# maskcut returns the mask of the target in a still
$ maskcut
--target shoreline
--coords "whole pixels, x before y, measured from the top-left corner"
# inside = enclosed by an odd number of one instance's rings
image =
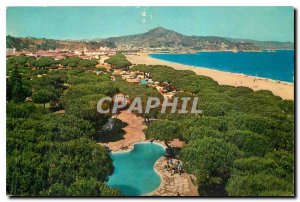
[[[294,83],[292,82],[277,80],[272,79],[263,77],[256,76],[244,74],[245,73],[239,73],[226,71],[222,71],[217,69],[206,67],[200,66],[196,66],[184,64],[169,61],[167,60],[159,59],[149,56],[152,54],[161,54],[159,53],[149,53],[151,54],[147,54],[147,56],[153,59],[160,60],[166,62],[168,62],[172,63],[179,64],[192,67],[195,68],[200,68],[209,70],[213,70],[215,71],[227,73],[234,74],[247,77],[252,77],[254,79],[266,80],[272,82],[279,83],[283,83],[289,85],[294,85]],[[161,53],[164,54],[166,53]],[[180,54],[182,53],[177,53]],[[174,54],[173,52],[172,54]],[[175,54],[177,54],[176,52]]]
[[[166,65],[171,67],[177,70],[190,70],[194,72],[198,75],[201,75],[209,77],[218,82],[219,85],[241,86],[248,87],[255,91],[262,90],[267,90],[271,91],[275,95],[280,97],[283,99],[294,100],[294,85],[295,84],[283,81],[278,81],[266,78],[258,77],[237,73],[225,72],[205,67],[192,66],[158,59],[150,57],[149,55],[154,53],[138,53],[135,55],[126,55],[126,57],[131,63],[135,64],[158,65]]]
[[[122,153],[120,154],[130,152],[134,150],[136,144],[156,144],[162,147],[166,150],[167,147],[159,142],[155,141],[151,142],[146,140],[141,141],[135,142],[129,145],[129,148],[123,150],[111,151],[112,154],[117,154]]]

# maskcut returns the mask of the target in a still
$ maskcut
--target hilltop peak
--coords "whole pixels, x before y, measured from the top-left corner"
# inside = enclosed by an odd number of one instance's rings
[[[150,30],[148,31],[155,31],[166,30],[168,30],[160,26],[157,27]]]
[[[174,31],[166,29],[160,26],[155,28],[154,28],[148,31],[148,33],[161,33],[170,32],[174,32]]]

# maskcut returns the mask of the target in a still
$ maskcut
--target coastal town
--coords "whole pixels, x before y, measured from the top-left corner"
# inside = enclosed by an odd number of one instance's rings
[[[82,59],[100,59],[101,56],[108,56],[116,54],[117,49],[111,49],[107,47],[101,47],[98,49],[94,49],[92,50],[85,47],[82,49],[71,50],[67,49],[61,49],[49,50],[45,51],[41,50],[35,52],[25,51],[16,51],[16,48],[8,48],[6,49],[6,53],[7,57],[21,55],[30,56],[38,58],[43,57],[51,57],[55,60],[61,60],[66,58],[67,57],[78,57]]]

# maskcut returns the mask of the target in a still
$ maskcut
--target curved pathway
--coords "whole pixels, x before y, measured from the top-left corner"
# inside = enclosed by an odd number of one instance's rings
[[[126,124],[126,126],[122,129],[124,133],[125,134],[121,137],[115,140],[111,140],[105,143],[106,142],[100,142],[99,144],[108,146],[112,152],[126,150],[133,148],[133,144],[138,142],[145,141],[144,129],[145,129],[144,119],[132,113],[128,113],[126,110],[122,110],[119,115],[117,119]],[[115,134],[111,134],[112,136],[117,135]],[[116,127],[118,127],[118,124],[116,124]]]

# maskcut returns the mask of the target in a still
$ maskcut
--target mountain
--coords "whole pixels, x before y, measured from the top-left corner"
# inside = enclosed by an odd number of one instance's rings
[[[293,49],[293,43],[287,42],[264,42],[252,40],[238,39],[234,39],[221,37],[209,36],[188,36],[160,27],[158,27],[145,33],[125,36],[115,37],[104,39],[104,41],[114,42],[118,46],[126,45],[128,46],[145,47],[161,47],[178,48],[182,47],[191,48],[198,50],[204,49],[207,50],[227,50],[231,49],[242,50],[248,50],[271,49]]]
[[[111,37],[104,40],[109,41],[119,45],[121,44],[124,45],[129,45],[131,44],[136,46],[153,47],[167,46],[168,47],[174,45],[172,46],[180,45],[181,42],[184,41],[185,36],[176,32],[159,27],[154,29],[153,29],[145,33],[133,35],[117,37]]]
[[[39,39],[31,37],[20,38],[9,36],[6,37],[6,44],[7,48],[15,47],[18,51],[23,50],[28,50],[30,51],[56,49],[57,48],[74,50],[86,47],[89,49],[97,49],[104,46],[112,48],[125,46],[133,48],[173,48],[175,49],[182,48],[198,50],[221,50],[256,51],[256,50],[269,49],[294,49],[294,43],[288,42],[258,41],[247,39],[238,39],[221,37],[211,36],[189,36],[181,34],[177,32],[160,27],[156,27],[158,28],[152,29],[145,33],[118,37],[112,37],[104,39],[84,40],[69,40]]]
[[[105,39],[105,41],[109,41],[114,43],[118,46],[119,45],[130,45],[138,47],[148,47],[152,48],[157,47],[165,47],[174,48],[185,47],[197,49],[219,50],[228,48],[229,49],[237,48],[237,43],[231,42],[223,38],[219,37],[208,37],[188,36],[181,34],[171,30],[166,29],[159,27],[149,31],[145,33],[133,35],[117,37],[113,37]],[[258,48],[254,46],[251,46],[248,48],[256,50]]]

